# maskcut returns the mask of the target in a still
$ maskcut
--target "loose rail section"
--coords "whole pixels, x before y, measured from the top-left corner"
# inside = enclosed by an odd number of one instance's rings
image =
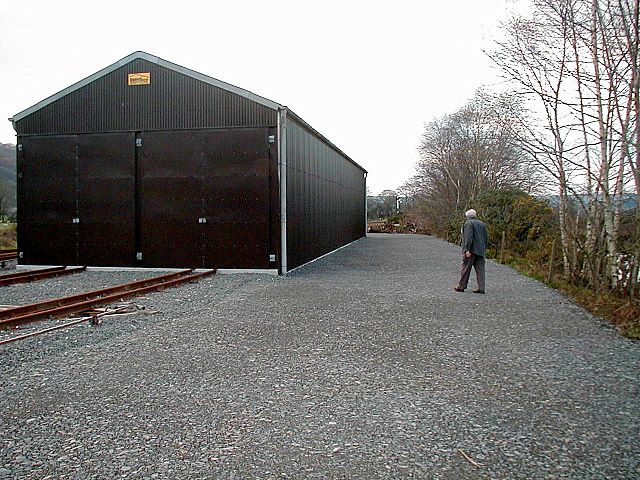
[[[105,311],[105,312],[78,319],[58,325],[40,330],[35,331],[22,335],[0,340],[0,346],[6,344],[15,342],[36,336],[50,332],[71,327],[87,321],[90,319],[94,320],[105,315],[117,313],[124,310],[129,307],[121,307],[109,312]]]
[[[199,279],[214,274],[217,270],[211,270],[195,273],[192,268],[147,279],[65,297],[48,300],[0,311],[0,328],[9,328],[47,318],[51,318],[78,312],[101,305],[108,304],[121,299],[139,295]]]

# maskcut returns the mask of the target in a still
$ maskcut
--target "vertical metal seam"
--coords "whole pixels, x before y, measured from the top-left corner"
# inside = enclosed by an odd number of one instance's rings
[[[367,190],[366,183],[367,175],[366,171],[363,175],[364,193],[364,209],[365,217],[364,221],[365,221],[364,229],[365,231],[364,235],[366,238],[368,231],[368,213]]]
[[[80,190],[79,183],[79,173],[80,169],[79,160],[80,147],[79,143],[79,139],[77,135],[75,135],[75,198],[76,202],[75,209],[75,217],[79,219],[80,218],[79,203]],[[74,224],[76,237],[75,240],[75,255],[76,265],[78,262],[80,249],[79,248],[79,235],[80,225],[77,223]]]
[[[286,276],[287,270],[287,174],[286,170],[287,166],[287,146],[286,109],[278,109],[277,124],[279,142],[278,143],[278,166],[280,193],[280,212],[281,234],[281,274]]]
[[[142,217],[142,194],[141,190],[143,157],[144,153],[142,149],[144,144],[142,131],[138,131],[133,134],[134,164],[134,236],[135,264],[142,265],[145,257],[142,248],[142,237],[141,233]],[[142,254],[142,260],[138,260],[138,253]],[[136,145],[140,138],[141,146]]]

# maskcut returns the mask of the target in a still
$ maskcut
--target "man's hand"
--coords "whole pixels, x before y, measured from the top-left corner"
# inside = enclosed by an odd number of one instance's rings
[[[472,253],[468,251],[466,253],[465,251],[465,255],[468,259],[469,258],[472,256]]]

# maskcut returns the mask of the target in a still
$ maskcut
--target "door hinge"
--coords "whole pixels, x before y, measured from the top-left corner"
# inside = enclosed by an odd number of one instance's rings
[[[142,145],[142,138],[137,138],[136,141],[136,147],[141,147]]]
[[[77,217],[76,217],[72,219],[72,223],[74,224],[78,224],[80,223],[80,219]]]
[[[198,223],[202,224],[206,224],[207,222],[207,221],[206,217],[201,217],[198,219]]]
[[[276,255],[274,254],[270,254],[269,257],[269,261],[271,262],[275,262],[276,260]]]
[[[270,144],[275,143],[275,135],[269,135],[268,138],[268,140]]]
[[[25,258],[24,257],[24,252],[20,251],[22,252],[19,252],[18,257],[21,259]]]
[[[142,254],[142,252],[136,252],[136,259],[139,261],[141,261],[143,257]]]
[[[24,151],[23,150],[23,146],[22,144],[18,144],[17,146],[17,150],[20,152]]]

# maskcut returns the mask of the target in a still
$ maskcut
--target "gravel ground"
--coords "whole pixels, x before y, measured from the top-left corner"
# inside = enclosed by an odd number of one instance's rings
[[[82,326],[0,347],[0,478],[145,479],[352,478],[515,479],[640,479],[640,343],[621,338],[614,330],[552,290],[505,267],[487,262],[487,296],[454,293],[460,258],[458,248],[428,236],[372,235],[283,278],[258,275],[217,276],[135,300],[151,313],[106,319],[100,327]],[[56,296],[77,288],[134,280],[132,273],[89,272],[0,292],[1,304],[26,302],[43,295]],[[474,466],[460,451],[482,466]]]
[[[15,271],[17,262],[16,260],[1,260],[0,263],[0,272],[5,273],[14,273],[8,271],[12,270],[10,271]]]

